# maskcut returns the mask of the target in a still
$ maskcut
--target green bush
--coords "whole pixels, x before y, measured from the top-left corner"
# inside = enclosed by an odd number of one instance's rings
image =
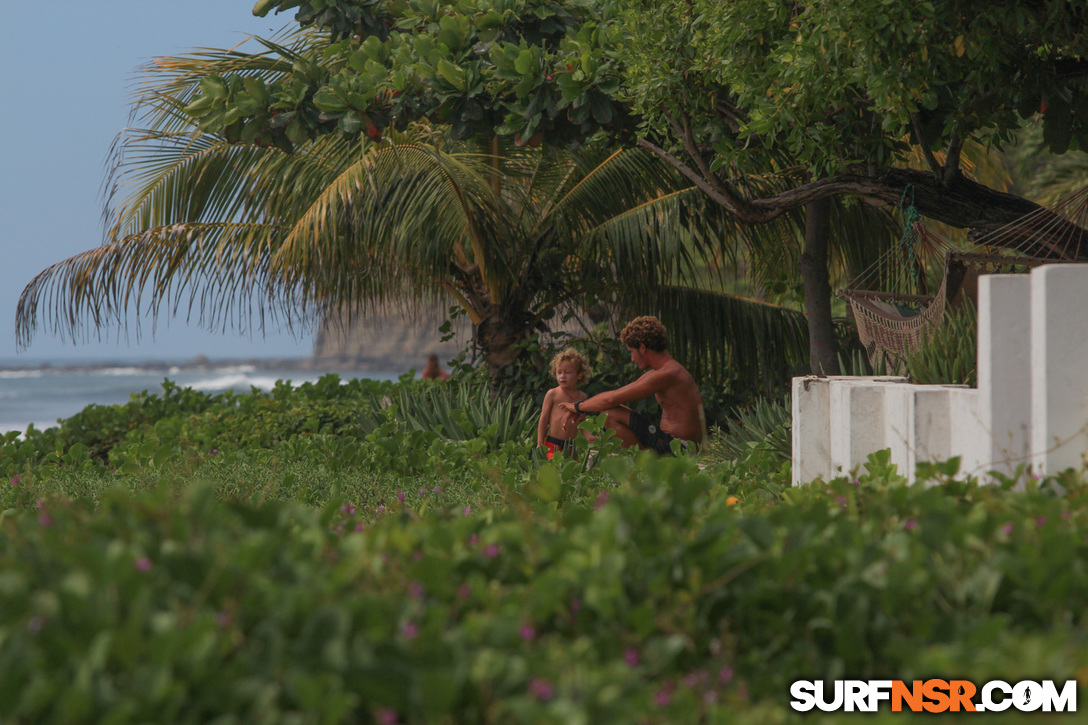
[[[977,383],[977,314],[973,304],[967,303],[960,307],[948,310],[942,322],[925,341],[920,349],[906,356],[904,362],[907,375],[912,382],[920,384],[960,384],[975,387]]]
[[[781,461],[788,461],[792,454],[792,440],[791,436],[792,414],[790,399],[788,395],[785,399],[758,399],[750,406],[734,411],[734,418],[727,430],[715,429],[708,445],[710,456],[717,458],[742,458],[750,449],[757,448],[771,452]]]
[[[448,381],[423,387],[402,386],[399,390],[382,400],[373,395],[369,396],[369,410],[359,416],[359,426],[364,434],[372,433],[387,421],[394,420],[415,431],[432,431],[446,439],[460,441],[483,438],[493,447],[511,441],[519,441],[529,444],[535,437],[539,408],[532,399],[503,396],[492,397],[483,381],[456,377]]]
[[[595,442],[576,441],[575,457],[543,461],[518,434],[501,439],[491,423],[474,437],[445,435],[456,405],[516,406],[474,395],[457,404],[461,384],[408,381],[386,387],[329,381],[303,390],[279,385],[273,394],[211,396],[200,412],[162,401],[161,417],[134,428],[109,450],[109,467],[82,442],[37,457],[38,436],[4,437],[0,459],[6,477],[0,490],[0,722],[617,722],[794,722],[787,690],[792,679],[967,677],[971,679],[1070,679],[1088,659],[1087,485],[1079,472],[986,486],[958,479],[956,460],[919,469],[938,486],[908,486],[883,451],[856,477],[790,487],[790,464],[768,440],[784,430],[783,405],[769,402],[745,412],[731,435],[749,437],[728,456],[664,458],[620,449],[597,415],[583,423]],[[400,399],[434,417],[427,426],[397,419]],[[276,420],[273,410],[294,411],[316,425]],[[439,417],[436,396],[456,403]],[[393,402],[379,417],[371,399]],[[231,445],[207,448],[218,434]],[[366,416],[378,424],[363,434]]]
[[[6,490],[0,542],[0,720],[14,722],[170,721],[431,722],[771,722],[789,720],[787,688],[793,679],[898,678],[964,671],[1068,679],[1088,654],[1088,567],[1083,566],[1088,487],[1074,477],[1047,480],[1020,492],[953,481],[931,488],[904,485],[884,455],[875,455],[857,480],[752,489],[745,481],[770,461],[751,457],[700,470],[694,460],[625,455],[607,457],[594,471],[605,477],[587,504],[557,506],[543,478],[567,485],[566,470],[542,467],[498,506],[486,509],[426,508],[424,502],[392,502],[384,518],[365,517],[349,502],[333,500],[318,508],[284,501],[223,501],[209,485],[189,484],[183,491],[110,492],[97,503],[53,497],[27,509],[16,486]]]

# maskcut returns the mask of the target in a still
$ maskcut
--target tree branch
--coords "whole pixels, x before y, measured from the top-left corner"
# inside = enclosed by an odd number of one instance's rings
[[[913,186],[915,206],[923,216],[960,228],[989,232],[1001,230],[1026,215],[1040,211],[1040,206],[1021,197],[997,191],[954,172],[947,183],[930,171],[903,168],[875,167],[870,171],[856,165],[838,175],[815,180],[773,195],[753,200],[745,199],[728,189],[717,190],[694,169],[646,139],[640,137],[637,144],[653,153],[678,171],[715,202],[745,223],[765,223],[814,201],[838,195],[856,196],[867,202],[879,205],[896,205],[908,185]],[[1088,234],[1066,219],[1056,219],[1060,232],[1066,240],[1061,257],[1067,259],[1088,259]],[[1053,250],[1048,251],[1045,240],[1010,234],[993,242],[1024,253],[1053,257]],[[958,150],[952,147],[949,154],[958,157]]]

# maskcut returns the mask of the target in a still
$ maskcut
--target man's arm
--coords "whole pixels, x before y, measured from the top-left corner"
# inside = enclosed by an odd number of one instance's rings
[[[581,414],[595,414],[631,402],[647,398],[668,387],[671,377],[669,373],[657,370],[650,370],[645,373],[637,380],[616,390],[604,392],[593,396],[579,403],[578,410]],[[573,405],[568,403],[561,403],[560,407],[568,411],[574,411]]]

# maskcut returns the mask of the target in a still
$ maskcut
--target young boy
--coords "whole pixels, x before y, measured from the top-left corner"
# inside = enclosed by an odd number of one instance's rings
[[[543,403],[538,425],[537,446],[547,448],[546,459],[551,460],[557,450],[561,452],[572,440],[577,431],[577,425],[558,404],[581,402],[589,397],[578,388],[587,378],[590,372],[588,364],[582,354],[572,348],[567,348],[555,355],[551,363],[551,372],[559,385],[547,391]]]

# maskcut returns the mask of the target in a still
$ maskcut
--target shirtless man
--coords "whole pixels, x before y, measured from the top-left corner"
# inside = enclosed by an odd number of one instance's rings
[[[689,372],[667,352],[667,330],[656,317],[644,316],[632,320],[620,334],[620,339],[629,349],[632,361],[646,372],[634,382],[613,391],[608,391],[574,403],[557,403],[570,415],[579,418],[587,414],[607,413],[605,426],[615,430],[624,447],[636,445],[665,454],[670,452],[670,441],[674,438],[700,445],[705,438],[705,416],[700,392]],[[623,405],[653,395],[663,409],[660,424],[656,426],[644,416]]]

